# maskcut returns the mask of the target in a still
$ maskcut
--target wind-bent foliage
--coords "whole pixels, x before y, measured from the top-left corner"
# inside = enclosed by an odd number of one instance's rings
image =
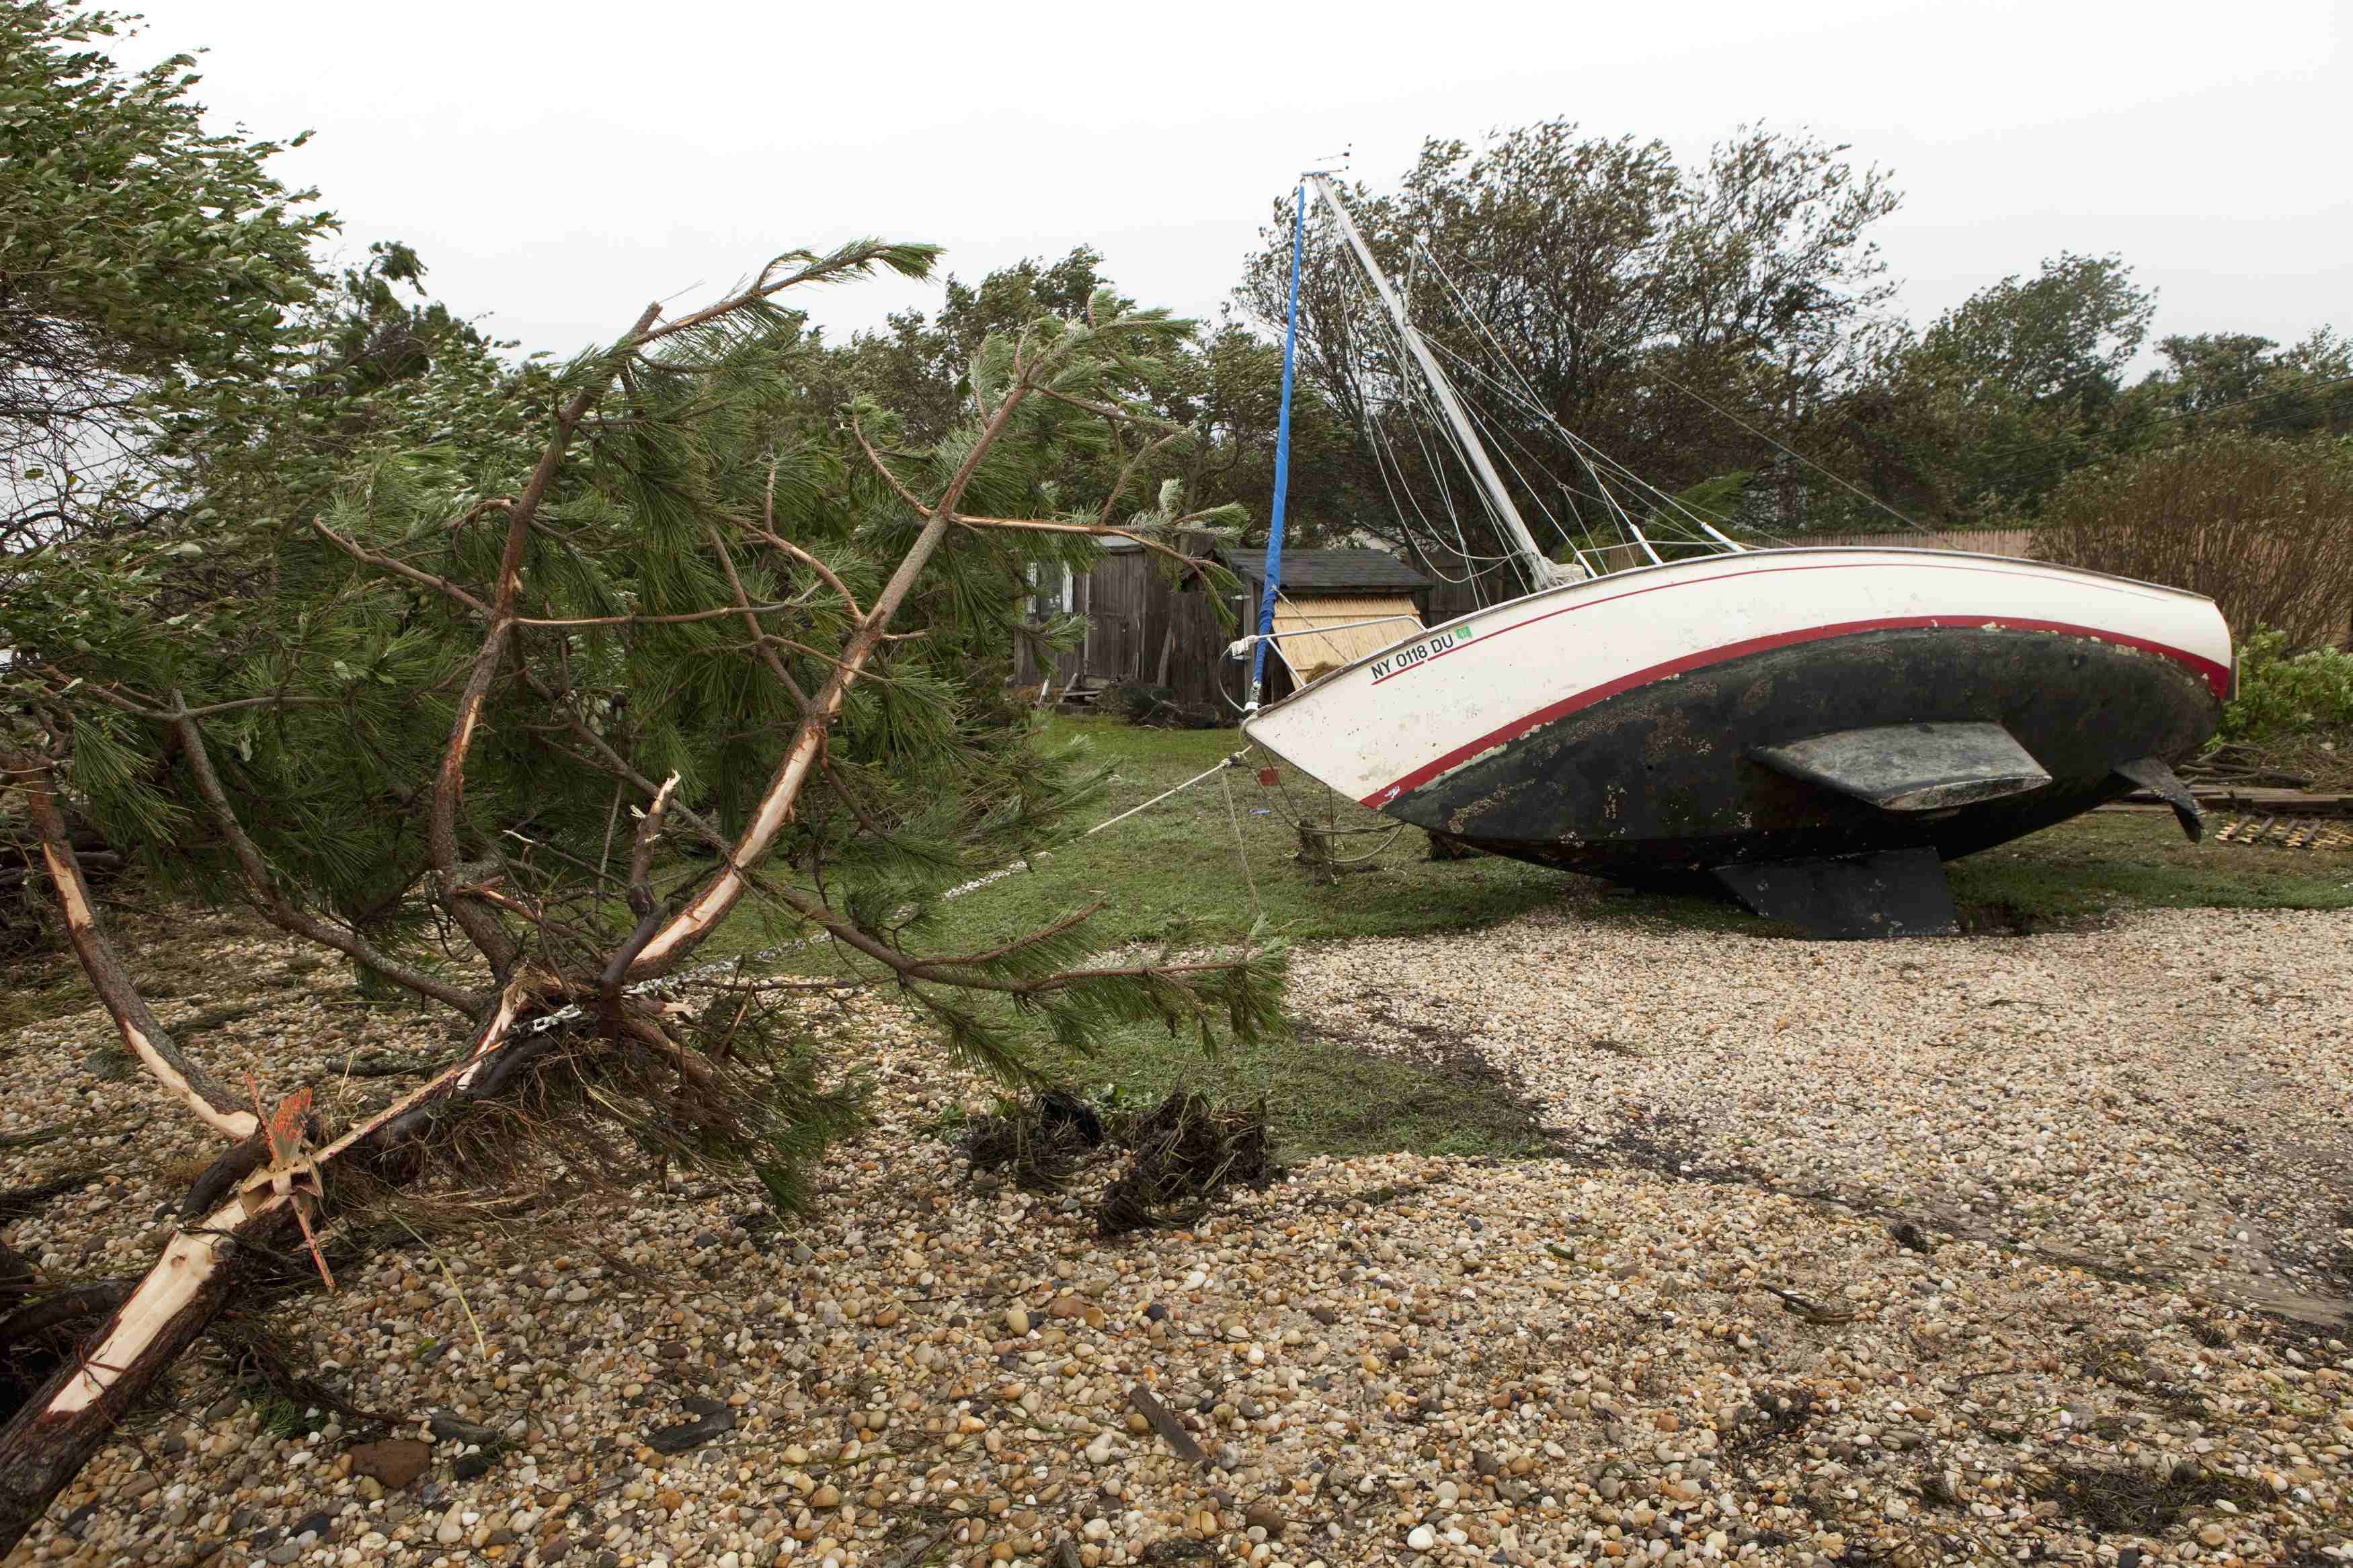
[[[121,18],[34,0],[0,8],[0,169],[5,169],[5,200],[0,200],[0,551],[16,551],[70,531],[120,525],[183,500],[155,454],[158,433],[190,413],[224,411],[288,371],[301,352],[297,320],[322,286],[309,249],[332,221],[310,206],[316,193],[287,190],[266,169],[284,143],[206,133],[190,98],[193,58],[178,55],[134,75],[122,72],[94,45],[118,31]]]
[[[652,307],[614,344],[512,384],[538,426],[536,451],[514,439],[509,405],[418,390],[364,442],[318,510],[227,458],[189,470],[224,482],[203,529],[162,525],[60,541],[11,559],[16,591],[0,615],[7,767],[33,808],[76,947],[133,1053],[194,1112],[237,1142],[191,1197],[191,1229],[103,1330],[84,1371],[61,1375],[0,1433],[0,1523],[20,1531],[116,1412],[218,1308],[239,1247],[292,1218],[331,1220],[342,1168],[378,1180],[429,1160],[463,1106],[518,1092],[624,1129],[676,1157],[736,1163],[790,1202],[797,1166],[848,1113],[786,1030],[728,996],[690,1026],[647,984],[679,971],[733,916],[828,946],[855,978],[895,984],[969,1061],[1018,1079],[1029,1030],[1079,1046],[1134,1021],[1250,1035],[1269,1024],[1281,950],[1249,932],[1194,937],[1141,963],[1090,963],[1084,910],[976,953],[924,952],[927,912],[952,886],[1070,837],[1097,780],[1076,756],[1041,752],[1029,713],[1003,687],[1033,572],[1086,563],[1105,533],[1137,538],[1176,570],[1198,570],[1162,537],[1215,518],[1111,513],[1187,436],[1140,400],[1191,325],[1099,291],[1078,319],[1042,315],[976,343],[961,420],[926,442],[871,402],[828,409],[807,397],[822,353],[777,294],[888,268],[921,276],[932,248],[871,241],[780,257],[728,300],[666,323]],[[61,797],[152,866],[213,897],[239,896],[279,926],[464,1016],[471,1040],[422,1090],[357,1126],[269,1141],[203,1070],[201,1043],[168,1037],[103,935],[58,823]],[[1124,453],[1102,514],[1051,514],[1050,477],[1087,452]],[[457,407],[471,420],[437,440],[393,439]],[[423,939],[422,915],[464,935],[468,953]]]
[[[1554,120],[1500,132],[1478,146],[1432,138],[1394,195],[1354,186],[1345,197],[1372,249],[1412,300],[1414,319],[1479,415],[1523,510],[1576,534],[1609,521],[1599,496],[1546,483],[1541,474],[1574,478],[1581,467],[1556,436],[1564,426],[1670,490],[1757,462],[1756,443],[1710,403],[1783,423],[1782,410],[1820,401],[1852,377],[1892,288],[1868,232],[1898,201],[1884,175],[1812,137],[1747,129],[1687,168],[1661,142],[1584,135],[1573,121]],[[1299,324],[1303,396],[1329,406],[1363,444],[1328,469],[1313,449],[1294,462],[1294,495],[1345,491],[1367,498],[1357,524],[1402,542],[1493,557],[1500,545],[1477,518],[1460,519],[1466,536],[1398,516],[1400,497],[1435,492],[1404,406],[1418,384],[1321,209],[1312,208]],[[1287,202],[1265,230],[1236,296],[1269,333],[1282,331],[1289,286],[1291,215]],[[1548,548],[1562,539],[1542,523]]]
[[[1106,534],[1137,539],[1175,572],[1204,569],[1173,548],[1176,532],[1233,521],[1229,509],[1185,510],[1175,468],[1197,439],[1156,398],[1192,326],[1098,289],[1057,310],[1013,311],[964,345],[970,360],[923,429],[842,384],[788,296],[885,269],[923,276],[933,247],[862,240],[826,253],[786,252],[727,300],[670,321],[649,306],[620,337],[563,365],[509,368],[461,321],[403,295],[423,268],[396,245],[259,327],[253,364],[212,365],[193,343],[158,340],[105,363],[158,390],[140,438],[153,503],[21,531],[0,547],[0,756],[79,957],[136,1062],[227,1145],[184,1205],[188,1223],[69,1364],[0,1426],[0,1550],[6,1548],[235,1289],[248,1252],[334,1237],[353,1198],[436,1177],[512,1174],[522,1133],[578,1175],[628,1144],[748,1171],[781,1203],[798,1201],[798,1167],[856,1117],[856,1096],[749,979],[710,996],[689,973],[731,921],[831,953],[849,983],[895,986],[966,1060],[1018,1080],[1029,1037],[1081,1045],[1140,1019],[1215,1035],[1268,1025],[1282,954],[1256,932],[1187,932],[1141,961],[1095,961],[1082,910],[970,953],[925,951],[930,911],[955,885],[1072,837],[1099,782],[1082,756],[1042,751],[1030,712],[1003,685],[1018,642],[1072,634],[1027,619],[1033,574],[1088,563]],[[342,954],[370,981],[448,1007],[455,1049],[418,1089],[350,1126],[322,1126],[264,1073],[262,1104],[207,1072],[202,1037],[174,1038],[149,1010],[77,863],[69,810],[171,889],[245,902],[284,932]],[[52,52],[33,66],[126,93],[104,61]],[[250,176],[267,149],[210,150]],[[168,153],[185,117],[149,129]]]

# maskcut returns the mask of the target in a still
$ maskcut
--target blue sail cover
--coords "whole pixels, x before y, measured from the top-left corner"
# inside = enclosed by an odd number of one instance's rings
[[[1293,242],[1282,380],[1277,447],[1270,529],[1264,568],[1264,584],[1253,650],[1246,710],[1257,710],[1262,687],[1265,661],[1280,584],[1286,505],[1291,423],[1303,238],[1305,188],[1303,180],[1295,192]]]

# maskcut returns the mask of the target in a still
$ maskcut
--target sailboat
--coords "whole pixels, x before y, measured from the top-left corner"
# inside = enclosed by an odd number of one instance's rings
[[[2214,603],[2197,594],[2053,563],[1938,548],[1746,546],[1704,522],[1704,548],[1616,570],[1551,560],[1538,546],[1457,393],[1326,176],[1308,174],[1297,192],[1275,502],[1258,633],[1235,647],[1253,661],[1242,731],[1250,741],[1345,795],[1440,838],[1503,856],[1642,886],[1712,886],[1810,934],[1849,939],[1953,932],[1957,920],[1942,866],[2145,788],[2170,804],[2191,839],[2200,836],[2199,806],[2171,769],[2214,734],[2235,678],[2231,634]],[[1261,677],[1279,588],[1301,252],[1310,193],[1324,204],[1532,589],[1402,638],[1261,707]]]

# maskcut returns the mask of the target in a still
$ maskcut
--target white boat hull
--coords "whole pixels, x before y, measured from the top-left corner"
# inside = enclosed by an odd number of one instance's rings
[[[2057,821],[2132,787],[2112,771],[2140,757],[2179,758],[2211,735],[2232,680],[2231,635],[2211,601],[2192,594],[2037,562],[1933,550],[1824,548],[1729,552],[1547,589],[1417,635],[1324,678],[1244,722],[1248,737],[1353,799],[1419,826],[1510,855],[1620,877],[1695,870],[1737,862],[1927,846],[1948,857]],[[1886,809],[1775,770],[1758,756],[1812,736],[1906,724],[2003,726],[2050,778],[2004,797],[1932,811]]]

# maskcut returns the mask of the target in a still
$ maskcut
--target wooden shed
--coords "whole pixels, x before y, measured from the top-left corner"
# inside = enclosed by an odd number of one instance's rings
[[[1040,586],[1039,609],[1083,615],[1088,626],[1082,644],[1055,657],[1050,673],[1023,650],[1014,679],[1022,684],[1079,694],[1129,684],[1166,689],[1185,707],[1237,711],[1247,679],[1246,666],[1227,657],[1226,648],[1253,619],[1264,583],[1261,552],[1222,549],[1212,553],[1241,580],[1242,592],[1226,604],[1230,624],[1220,622],[1208,583],[1179,583],[1143,547],[1116,541],[1091,571]],[[1427,618],[1433,580],[1383,552],[1361,549],[1293,550],[1285,554],[1275,629],[1281,635],[1268,661],[1267,700],[1286,693],[1306,679],[1394,643]]]

